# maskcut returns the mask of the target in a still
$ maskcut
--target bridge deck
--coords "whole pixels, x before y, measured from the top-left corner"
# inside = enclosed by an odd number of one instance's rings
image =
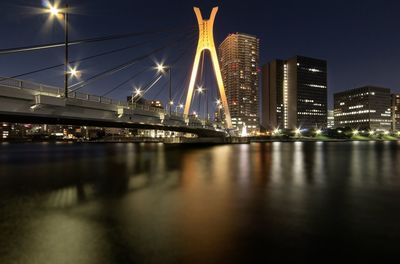
[[[0,78],[0,121],[7,122],[32,123],[63,124],[92,126],[130,128],[151,129],[166,130],[196,134],[203,137],[214,136],[222,137],[226,135],[225,130],[213,124],[192,116],[186,118],[183,114],[174,112],[170,115],[163,109],[140,104],[117,101],[110,98],[94,95],[76,92],[70,92],[67,99],[63,97],[63,90],[59,88],[16,79],[8,79]]]

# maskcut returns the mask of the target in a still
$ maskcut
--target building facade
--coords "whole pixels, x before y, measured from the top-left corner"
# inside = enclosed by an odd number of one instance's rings
[[[395,131],[400,131],[400,94],[392,94],[392,130]]]
[[[379,130],[389,130],[392,128],[391,105],[391,96],[390,89],[371,86],[367,86],[358,88],[334,94],[334,118],[336,127],[349,127],[354,129]]]
[[[233,127],[241,130],[245,124],[249,133],[253,134],[259,132],[259,79],[258,75],[259,55],[259,40],[257,37],[241,33],[236,33],[228,35],[219,47],[219,56],[222,76],[226,92]]]
[[[263,66],[262,71],[262,103],[262,115],[263,113],[262,125],[268,129],[282,128],[286,129],[305,128],[327,128],[327,62],[323,60],[299,56],[286,60],[275,60]]]

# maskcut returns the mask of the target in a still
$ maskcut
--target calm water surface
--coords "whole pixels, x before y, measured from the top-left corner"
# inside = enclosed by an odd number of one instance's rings
[[[0,144],[0,263],[246,263],[305,263],[313,260],[322,263],[381,263],[391,260],[398,264],[400,249],[400,142],[301,143],[297,142],[199,147],[168,146],[160,144]]]

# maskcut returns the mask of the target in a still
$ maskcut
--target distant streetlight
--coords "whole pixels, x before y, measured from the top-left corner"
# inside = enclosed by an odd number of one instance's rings
[[[58,16],[59,14],[63,14],[64,16],[64,22],[65,40],[64,61],[64,94],[65,98],[68,98],[68,86],[69,66],[68,45],[68,14],[69,8],[68,4],[66,4],[64,9],[59,9],[58,6],[54,5],[48,4],[48,10],[47,10],[51,15],[52,16]]]
[[[356,129],[352,131],[353,136],[355,136],[359,135],[359,131]]]
[[[171,116],[172,109],[172,105],[174,104],[172,100],[172,71],[171,66],[167,66],[162,63],[157,63],[155,68],[157,69],[157,72],[162,73],[164,74],[166,70],[169,74],[169,113]]]
[[[322,131],[321,129],[317,129],[315,132],[316,136],[317,136],[321,135]]]
[[[184,105],[182,104],[178,104],[177,106],[176,104],[175,111],[177,114],[178,110],[176,109],[180,108],[178,109],[183,109]]]
[[[297,136],[301,136],[301,130],[302,129],[298,128],[296,129],[295,130],[295,135]]]
[[[140,96],[142,94],[142,90],[139,88],[135,88],[135,94],[136,96]]]
[[[201,94],[205,93],[206,97],[206,119],[209,120],[209,116],[208,103],[208,95],[207,91],[208,89],[203,88],[205,87],[199,86],[198,87],[196,90],[197,93]],[[199,112],[200,110],[200,96],[199,98]]]
[[[134,88],[134,90],[132,90],[131,103],[133,104],[135,101],[136,100],[141,97],[141,96],[143,92],[141,89],[142,88]]]
[[[72,68],[70,66],[69,69],[68,73],[70,77],[74,77],[79,78],[81,74],[81,71],[78,70],[76,66]]]

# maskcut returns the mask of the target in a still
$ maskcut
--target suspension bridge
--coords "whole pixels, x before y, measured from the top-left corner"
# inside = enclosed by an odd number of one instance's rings
[[[40,67],[31,67],[29,71],[6,75],[0,78],[0,121],[5,122],[37,124],[51,124],[163,130],[194,134],[200,137],[229,137],[230,119],[229,112],[213,40],[210,45],[209,38],[212,38],[212,28],[217,9],[213,9],[210,21],[202,19],[199,9],[195,9],[199,27],[191,27],[184,29],[169,29],[121,34],[73,40],[68,39],[68,6],[61,10],[51,6],[49,10],[50,15],[57,16],[61,15],[64,19],[65,42],[0,49],[0,58],[38,53],[43,56],[44,52],[50,52],[43,61],[54,61],[51,56],[59,49],[64,49],[64,63],[57,63]],[[206,50],[211,51],[213,67],[219,91],[213,94],[213,89],[206,87],[208,80],[204,54]],[[88,56],[82,56],[79,48],[87,44]],[[161,100],[162,108],[149,104],[152,100]],[[55,81],[57,85],[43,83],[40,78]],[[164,62],[155,62],[155,57],[168,57]],[[210,109],[218,114],[216,119],[210,117]],[[104,48],[104,43],[111,43],[111,48]],[[71,53],[81,55],[72,59]],[[61,86],[59,80],[63,80],[65,87]],[[63,78],[59,73],[63,67]],[[204,27],[209,25],[205,34]]]

